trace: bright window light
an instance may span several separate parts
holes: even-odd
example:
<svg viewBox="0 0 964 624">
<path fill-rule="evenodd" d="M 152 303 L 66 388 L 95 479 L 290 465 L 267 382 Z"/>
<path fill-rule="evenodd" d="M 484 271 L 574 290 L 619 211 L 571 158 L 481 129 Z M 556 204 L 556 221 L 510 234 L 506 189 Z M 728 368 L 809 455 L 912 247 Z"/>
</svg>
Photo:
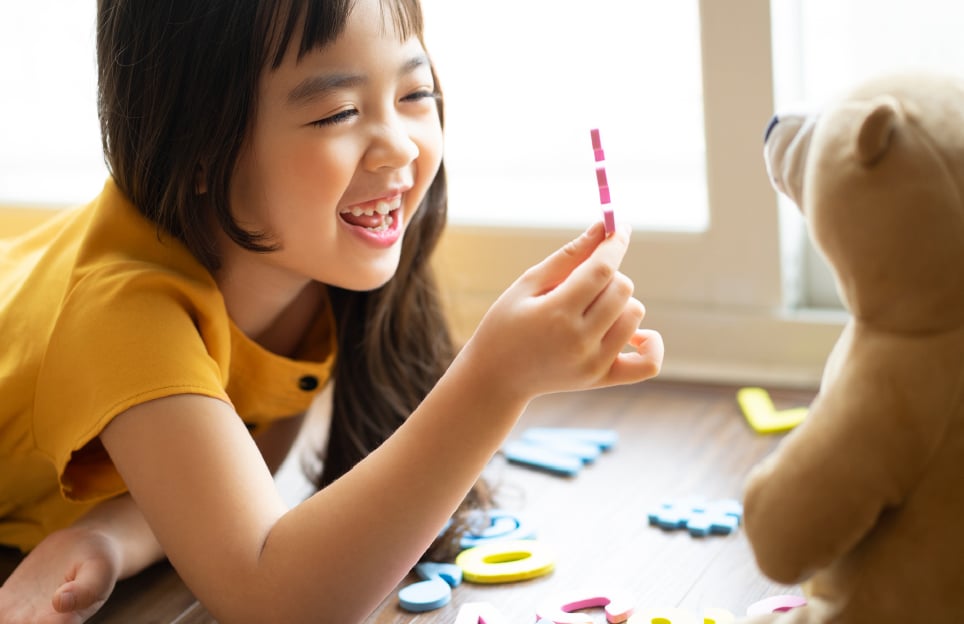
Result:
<svg viewBox="0 0 964 624">
<path fill-rule="evenodd" d="M 103 160 L 96 106 L 95 23 L 96 2 L 71 0 L 34 0 L 30 2 L 0 2 L 0 74 L 4 83 L 3 96 L 0 100 L 0 202 L 30 204 L 74 204 L 88 201 L 101 190 L 108 173 Z"/>
<path fill-rule="evenodd" d="M 467 11 L 461 3 L 450 0 L 423 0 L 426 23 L 426 42 L 438 70 L 446 104 L 446 160 L 450 183 L 450 213 L 452 222 L 487 225 L 584 227 L 588 220 L 600 215 L 589 129 L 599 127 L 606 156 L 606 169 L 617 217 L 641 228 L 695 231 L 706 227 L 707 214 L 698 2 L 694 0 L 667 2 L 599 0 L 589 3 L 566 0 L 490 0 L 481 11 Z"/>
<path fill-rule="evenodd" d="M 964 47 L 961 43 L 961 28 L 964 23 L 964 4 L 956 0 L 845 0 L 776 0 L 771 3 L 773 24 L 776 95 L 778 106 L 799 103 L 818 106 L 862 80 L 881 73 L 903 70 L 935 70 L 964 75 Z"/>
</svg>

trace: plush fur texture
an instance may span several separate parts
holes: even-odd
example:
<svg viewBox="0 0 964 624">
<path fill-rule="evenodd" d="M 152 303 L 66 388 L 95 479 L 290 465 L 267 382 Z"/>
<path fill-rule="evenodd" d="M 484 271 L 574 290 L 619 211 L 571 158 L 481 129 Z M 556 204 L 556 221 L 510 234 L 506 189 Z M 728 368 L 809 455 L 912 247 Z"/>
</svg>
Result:
<svg viewBox="0 0 964 624">
<path fill-rule="evenodd" d="M 886 76 L 866 82 L 816 116 L 780 118 L 768 134 L 765 149 L 766 165 L 775 187 L 800 206 L 813 240 L 832 268 L 840 295 L 852 316 L 827 361 L 821 386 L 804 423 L 749 475 L 745 493 L 745 529 L 759 567 L 770 579 L 787 584 L 803 583 L 809 606 L 753 621 L 861 623 L 908 622 L 934 624 L 964 622 L 964 81 L 958 78 L 918 73 Z"/>
</svg>

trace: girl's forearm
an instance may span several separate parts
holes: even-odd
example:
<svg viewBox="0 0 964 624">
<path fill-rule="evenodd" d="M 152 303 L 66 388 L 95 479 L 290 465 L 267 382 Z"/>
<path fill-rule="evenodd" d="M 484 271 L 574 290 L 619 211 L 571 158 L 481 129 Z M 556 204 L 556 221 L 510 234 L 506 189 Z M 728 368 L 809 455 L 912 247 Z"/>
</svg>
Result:
<svg viewBox="0 0 964 624">
<path fill-rule="evenodd" d="M 278 520 L 266 541 L 261 559 L 262 578 L 283 580 L 292 584 L 281 590 L 289 596 L 314 597 L 301 606 L 317 610 L 317 600 L 326 589 L 336 592 L 328 600 L 332 621 L 359 621 L 368 615 L 415 564 L 471 488 L 524 409 L 527 401 L 521 398 L 495 397 L 482 391 L 470 367 L 456 362 L 404 425 L 378 449 L 347 474 Z M 294 600 L 285 604 L 296 612 L 284 614 L 292 621 L 306 621 L 311 611 L 299 612 Z M 335 599 L 346 592 L 355 598 L 350 603 Z"/>
<path fill-rule="evenodd" d="M 129 495 L 124 495 L 102 502 L 75 523 L 74 527 L 97 531 L 109 537 L 117 544 L 120 555 L 120 579 L 130 577 L 164 558 L 164 552 L 154 535 L 137 505 Z"/>
</svg>

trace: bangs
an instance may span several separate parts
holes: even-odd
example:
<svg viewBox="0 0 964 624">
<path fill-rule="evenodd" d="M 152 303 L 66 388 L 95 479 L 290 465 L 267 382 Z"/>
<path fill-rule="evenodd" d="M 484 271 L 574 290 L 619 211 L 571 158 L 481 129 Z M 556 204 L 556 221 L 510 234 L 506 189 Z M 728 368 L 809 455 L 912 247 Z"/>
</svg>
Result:
<svg viewBox="0 0 964 624">
<path fill-rule="evenodd" d="M 297 56 L 299 60 L 311 50 L 325 46 L 335 40 L 344 29 L 354 4 L 354 0 L 280 0 L 273 9 L 264 9 L 271 14 L 262 15 L 259 22 L 263 24 L 265 51 L 263 65 L 268 64 L 273 71 L 280 66 L 289 47 L 294 39 L 300 39 Z M 423 20 L 419 0 L 380 0 L 381 9 L 403 42 L 414 36 L 421 38 L 423 31 Z M 303 27 L 297 34 L 299 24 Z"/>
</svg>

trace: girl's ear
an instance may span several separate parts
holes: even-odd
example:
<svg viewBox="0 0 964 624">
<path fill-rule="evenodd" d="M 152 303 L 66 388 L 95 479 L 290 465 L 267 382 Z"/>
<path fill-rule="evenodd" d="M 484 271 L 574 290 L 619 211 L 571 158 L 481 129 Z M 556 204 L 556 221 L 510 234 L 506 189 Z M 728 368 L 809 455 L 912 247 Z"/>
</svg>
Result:
<svg viewBox="0 0 964 624">
<path fill-rule="evenodd" d="M 207 190 L 206 177 L 206 172 L 202 164 L 198 164 L 195 169 L 195 176 L 194 180 L 195 186 L 195 195 L 201 195 L 206 194 Z"/>
</svg>

